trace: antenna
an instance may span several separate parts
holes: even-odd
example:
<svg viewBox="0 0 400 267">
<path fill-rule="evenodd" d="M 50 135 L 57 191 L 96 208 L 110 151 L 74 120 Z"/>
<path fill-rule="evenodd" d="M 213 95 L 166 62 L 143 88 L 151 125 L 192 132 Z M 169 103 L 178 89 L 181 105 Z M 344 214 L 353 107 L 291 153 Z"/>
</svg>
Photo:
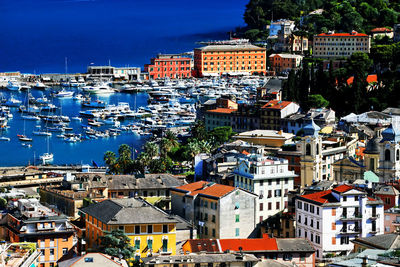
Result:
<svg viewBox="0 0 400 267">
<path fill-rule="evenodd" d="M 65 57 L 65 74 L 69 73 L 68 72 L 67 69 L 68 71 L 67 64 L 67 57 Z"/>
</svg>

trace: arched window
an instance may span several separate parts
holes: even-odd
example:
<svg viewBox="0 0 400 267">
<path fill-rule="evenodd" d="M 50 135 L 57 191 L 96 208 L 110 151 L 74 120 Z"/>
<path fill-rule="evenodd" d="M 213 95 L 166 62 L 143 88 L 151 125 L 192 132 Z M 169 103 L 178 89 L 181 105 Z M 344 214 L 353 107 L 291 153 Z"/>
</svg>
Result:
<svg viewBox="0 0 400 267">
<path fill-rule="evenodd" d="M 310 144 L 306 144 L 306 155 L 311 155 L 311 145 Z"/>
<path fill-rule="evenodd" d="M 370 158 L 370 168 L 368 169 L 373 170 L 374 170 L 375 166 L 375 162 L 374 158 Z"/>
<path fill-rule="evenodd" d="M 316 148 L 316 153 L 318 156 L 319 152 L 319 145 L 317 143 Z"/>
<path fill-rule="evenodd" d="M 396 161 L 399 161 L 400 159 L 400 150 L 398 149 L 397 148 L 396 155 Z"/>
<path fill-rule="evenodd" d="M 391 150 L 387 149 L 385 151 L 385 161 L 390 161 L 390 151 Z"/>
</svg>

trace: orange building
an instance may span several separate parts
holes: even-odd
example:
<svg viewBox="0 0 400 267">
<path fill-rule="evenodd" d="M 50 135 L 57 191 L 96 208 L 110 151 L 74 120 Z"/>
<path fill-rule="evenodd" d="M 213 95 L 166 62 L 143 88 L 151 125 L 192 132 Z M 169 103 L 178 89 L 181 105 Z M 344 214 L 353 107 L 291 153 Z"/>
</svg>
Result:
<svg viewBox="0 0 400 267">
<path fill-rule="evenodd" d="M 194 73 L 197 77 L 212 76 L 219 76 L 225 74 L 233 75 L 254 74 L 265 74 L 266 70 L 266 49 L 247 43 L 242 42 L 236 43 L 227 41 L 216 44 L 209 45 L 199 48 L 194 49 Z"/>
<path fill-rule="evenodd" d="M 191 76 L 192 59 L 190 57 L 180 54 L 168 54 L 164 55 L 160 54 L 156 57 L 151 59 L 151 64 L 145 64 L 144 71 L 147 72 L 150 79 L 160 79 L 168 77 L 172 79 L 181 78 L 190 78 Z"/>
<path fill-rule="evenodd" d="M 37 247 L 41 254 L 39 258 L 39 267 L 53 267 L 57 265 L 58 260 L 68 253 L 72 252 L 74 245 L 74 229 L 69 223 L 67 217 L 56 212 L 40 204 L 37 199 L 20 199 L 18 202 L 18 207 L 10 211 L 6 217 L 6 223 L 2 226 L 4 231 L 11 242 L 30 242 L 37 243 Z"/>
</svg>

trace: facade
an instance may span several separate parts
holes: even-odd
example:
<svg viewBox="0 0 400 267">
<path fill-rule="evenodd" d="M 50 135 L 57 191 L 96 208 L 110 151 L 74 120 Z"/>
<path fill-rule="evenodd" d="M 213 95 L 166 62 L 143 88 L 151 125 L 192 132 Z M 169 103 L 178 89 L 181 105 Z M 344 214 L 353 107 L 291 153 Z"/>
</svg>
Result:
<svg viewBox="0 0 400 267">
<path fill-rule="evenodd" d="M 390 208 L 392 209 L 385 210 L 384 213 L 385 218 L 384 225 L 385 228 L 384 233 L 386 234 L 391 233 L 395 233 L 400 234 L 400 209 L 398 208 Z"/>
<path fill-rule="evenodd" d="M 219 76 L 223 74 L 237 75 L 244 74 L 254 74 L 256 73 L 261 74 L 266 72 L 266 50 L 267 49 L 255 46 L 249 43 L 242 43 L 238 44 L 217 44 L 209 45 L 199 48 L 194 49 L 194 70 L 197 77 L 212 76 Z"/>
<path fill-rule="evenodd" d="M 198 233 L 201 238 L 246 238 L 251 235 L 256 225 L 255 220 L 255 203 L 256 195 L 238 188 L 204 181 L 200 181 L 181 186 L 171 190 L 172 200 L 172 212 L 182 217 L 191 222 L 198 227 Z"/>
<path fill-rule="evenodd" d="M 369 53 L 370 51 L 371 43 L 370 36 L 362 33 L 358 33 L 354 31 L 350 33 L 324 33 L 314 36 L 314 43 L 313 56 L 320 58 L 334 58 L 347 57 L 351 56 L 355 52 L 360 52 Z"/>
<path fill-rule="evenodd" d="M 257 224 L 281 211 L 287 211 L 288 205 L 288 192 L 294 189 L 294 177 L 296 176 L 293 171 L 288 170 L 288 160 L 252 154 L 240 160 L 238 167 L 234 170 L 235 180 L 235 186 L 257 194 L 255 213 Z"/>
<path fill-rule="evenodd" d="M 144 71 L 148 73 L 148 77 L 151 79 L 162 79 L 167 77 L 172 79 L 183 78 L 190 78 L 192 70 L 192 59 L 186 55 L 180 54 L 160 54 L 156 57 L 151 59 L 151 63 L 144 66 Z"/>
<path fill-rule="evenodd" d="M 300 67 L 302 62 L 303 56 L 299 55 L 285 54 L 271 54 L 269 57 L 270 63 L 272 70 L 277 72 L 277 73 L 285 71 L 289 71 L 296 68 Z"/>
<path fill-rule="evenodd" d="M 358 190 L 351 186 L 347 185 L 341 185 L 333 189 L 300 196 L 296 199 L 297 233 L 297 237 L 307 238 L 312 242 L 317 251 L 315 256 L 319 259 L 332 255 L 345 255 L 352 251 L 354 246 L 350 241 L 358 237 L 368 237 L 376 235 L 383 234 L 384 228 L 384 214 L 382 201 L 368 197 L 365 192 Z"/>
<path fill-rule="evenodd" d="M 380 199 L 384 202 L 384 210 L 387 210 L 391 208 L 398 207 L 399 205 L 399 192 L 394 186 L 388 185 L 380 185 L 375 188 L 374 193 L 375 197 L 379 198 Z"/>
<path fill-rule="evenodd" d="M 242 132 L 237 135 L 233 136 L 234 139 L 239 140 L 258 145 L 262 145 L 268 147 L 279 148 L 285 144 L 290 143 L 294 136 L 293 134 L 282 132 L 284 131 L 268 130 L 252 130 L 254 131 Z"/>
<path fill-rule="evenodd" d="M 56 266 L 59 259 L 73 250 L 76 242 L 74 239 L 74 230 L 68 221 L 67 217 L 56 212 L 42 205 L 35 199 L 20 199 L 16 204 L 17 206 L 6 215 L 3 229 L 11 242 L 29 242 L 36 243 L 38 250 L 41 254 L 39 258 L 39 267 L 52 267 Z"/>
<path fill-rule="evenodd" d="M 293 102 L 287 101 L 271 100 L 266 104 L 262 107 L 261 118 L 261 129 L 274 130 L 281 130 L 282 119 L 290 115 L 298 112 L 300 107 L 299 105 Z"/>
<path fill-rule="evenodd" d="M 91 77 L 99 77 L 119 79 L 130 80 L 136 80 L 140 79 L 141 72 L 141 68 L 137 67 L 124 67 L 102 66 L 88 66 L 87 71 L 88 76 Z"/>
<path fill-rule="evenodd" d="M 381 38 L 386 36 L 390 38 L 391 40 L 393 37 L 393 30 L 389 28 L 381 27 L 379 28 L 375 28 L 370 31 L 371 33 L 372 38 L 377 38 L 377 37 Z"/>
<path fill-rule="evenodd" d="M 215 108 L 217 109 L 207 110 L 205 113 L 205 127 L 207 131 L 211 131 L 215 128 L 225 126 L 231 126 L 231 121 L 232 113 L 236 112 L 237 110 L 238 109 L 228 108 Z"/>
<path fill-rule="evenodd" d="M 127 267 L 129 266 L 125 260 L 114 257 L 101 253 L 88 253 L 81 256 L 77 257 L 63 261 L 58 264 L 58 267 L 72 267 L 70 266 L 77 267 L 97 266 L 108 267 Z"/>
<path fill-rule="evenodd" d="M 135 258 L 138 259 L 154 255 L 176 255 L 176 225 L 178 221 L 162 210 L 139 198 L 128 198 L 126 199 L 119 199 L 105 200 L 99 203 L 93 204 L 81 209 L 86 225 L 86 239 L 87 247 L 94 248 L 100 246 L 100 238 L 105 232 L 118 229 L 123 231 L 131 240 L 131 244 L 136 249 Z"/>
<path fill-rule="evenodd" d="M 326 126 L 335 124 L 335 111 L 330 109 L 322 108 L 315 109 L 317 108 L 311 108 L 307 113 L 303 114 L 296 113 L 286 117 L 282 119 L 282 130 L 286 132 L 295 134 L 305 126 L 306 126 L 312 118 L 314 121 L 321 129 Z"/>
<path fill-rule="evenodd" d="M 231 126 L 233 131 L 237 133 L 253 130 L 261 128 L 260 127 L 260 110 L 259 106 L 250 105 L 244 104 L 240 104 L 242 105 L 238 105 L 238 109 L 234 112 L 232 112 L 230 117 L 231 119 Z"/>
<path fill-rule="evenodd" d="M 308 51 L 309 49 L 309 45 L 308 38 L 304 36 L 299 36 L 292 34 L 290 37 L 289 41 L 290 47 L 290 52 L 295 53 L 304 53 L 304 51 Z"/>
<path fill-rule="evenodd" d="M 37 249 L 36 243 L 23 242 L 25 243 L 11 243 L 13 244 L 4 243 L 0 245 L 0 266 L 5 267 L 39 267 L 39 259 L 40 253 Z"/>
</svg>

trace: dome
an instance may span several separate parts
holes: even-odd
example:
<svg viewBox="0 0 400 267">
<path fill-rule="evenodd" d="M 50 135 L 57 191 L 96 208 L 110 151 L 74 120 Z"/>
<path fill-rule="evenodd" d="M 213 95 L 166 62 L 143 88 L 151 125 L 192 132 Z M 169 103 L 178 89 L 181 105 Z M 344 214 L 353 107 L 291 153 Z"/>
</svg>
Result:
<svg viewBox="0 0 400 267">
<path fill-rule="evenodd" d="M 382 139 L 382 138 L 375 136 L 367 142 L 366 149 L 364 150 L 364 154 L 379 154 L 379 144 Z"/>
<path fill-rule="evenodd" d="M 387 141 L 396 142 L 400 141 L 400 136 L 397 130 L 397 129 L 394 128 L 392 124 L 390 124 L 388 128 L 385 129 L 382 133 L 382 141 Z"/>
<path fill-rule="evenodd" d="M 311 120 L 307 125 L 303 127 L 304 135 L 305 136 L 314 136 L 314 137 L 318 136 L 318 132 L 319 132 L 321 128 L 316 124 L 314 122 L 312 118 Z"/>
</svg>

